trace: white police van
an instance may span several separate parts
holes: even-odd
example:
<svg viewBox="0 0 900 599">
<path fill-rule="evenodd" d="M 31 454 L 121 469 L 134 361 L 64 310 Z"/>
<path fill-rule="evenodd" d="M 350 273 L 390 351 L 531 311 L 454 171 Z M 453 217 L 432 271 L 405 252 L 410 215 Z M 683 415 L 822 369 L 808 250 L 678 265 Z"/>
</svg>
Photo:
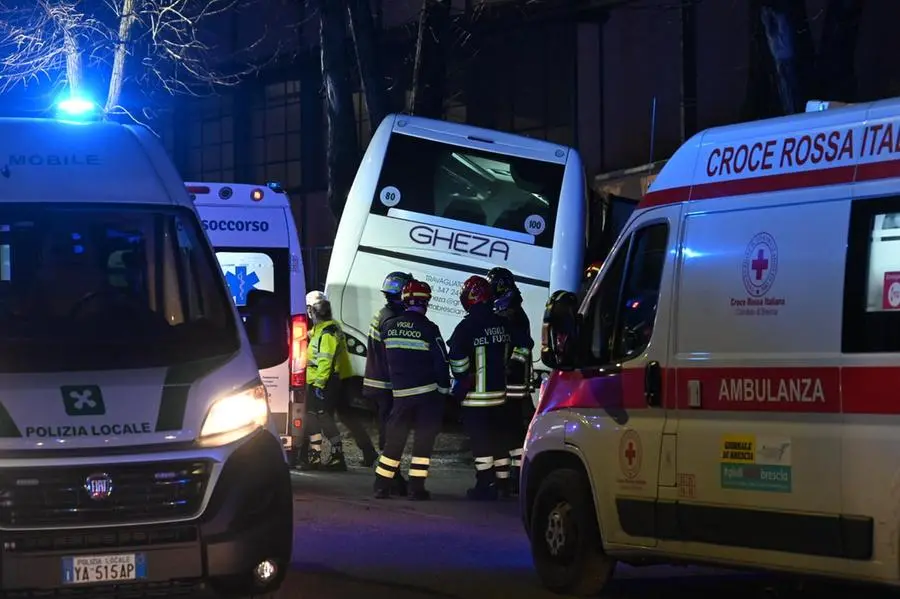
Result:
<svg viewBox="0 0 900 599">
<path fill-rule="evenodd" d="M 272 292 L 291 315 L 291 331 L 290 354 L 284 362 L 260 372 L 268 391 L 270 407 L 286 448 L 298 446 L 302 438 L 305 419 L 305 377 L 308 325 L 305 301 L 306 289 L 301 245 L 287 195 L 278 184 L 258 185 L 225 183 L 191 182 L 186 184 L 228 283 L 233 300 L 242 314 L 245 309 L 247 294 L 252 288 Z"/>
<path fill-rule="evenodd" d="M 157 140 L 143 128 L 109 123 L 67 123 L 46 119 L 0 119 L 0 457 L 0 594 L 29 596 L 212 592 L 249 597 L 272 593 L 280 586 L 291 556 L 293 520 L 290 475 L 258 371 L 286 360 L 288 316 L 272 295 L 258 290 L 247 299 L 246 326 L 242 325 L 182 180 Z"/>
</svg>

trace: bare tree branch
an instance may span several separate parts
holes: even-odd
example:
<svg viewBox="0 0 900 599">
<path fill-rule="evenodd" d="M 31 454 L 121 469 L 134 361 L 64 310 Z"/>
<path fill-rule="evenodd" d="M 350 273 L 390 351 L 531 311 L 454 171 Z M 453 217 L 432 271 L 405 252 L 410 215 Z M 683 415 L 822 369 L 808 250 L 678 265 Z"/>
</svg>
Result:
<svg viewBox="0 0 900 599">
<path fill-rule="evenodd" d="M 23 0 L 13 3 L 0 1 L 0 92 L 7 91 L 19 84 L 26 85 L 44 77 L 56 83 L 66 82 L 74 90 L 79 89 L 83 78 L 83 56 L 85 51 L 109 38 L 109 30 L 101 21 L 79 9 L 80 0 Z"/>
<path fill-rule="evenodd" d="M 224 86 L 233 86 L 276 59 L 282 47 L 261 48 L 268 31 L 240 49 L 229 49 L 215 43 L 222 29 L 235 14 L 253 7 L 258 9 L 265 0 L 30 0 L 0 0 L 0 92 L 43 79 L 59 85 L 66 84 L 72 92 L 80 89 L 86 67 L 102 68 L 109 87 L 103 105 L 105 114 L 124 113 L 119 101 L 127 81 L 134 81 L 145 88 L 160 87 L 168 93 L 200 94 Z"/>
</svg>

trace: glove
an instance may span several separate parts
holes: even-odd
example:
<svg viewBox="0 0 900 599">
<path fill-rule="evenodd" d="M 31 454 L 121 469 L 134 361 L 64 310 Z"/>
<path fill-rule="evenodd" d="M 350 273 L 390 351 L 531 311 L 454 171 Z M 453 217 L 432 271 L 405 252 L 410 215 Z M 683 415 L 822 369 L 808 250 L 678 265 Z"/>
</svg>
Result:
<svg viewBox="0 0 900 599">
<path fill-rule="evenodd" d="M 451 385 L 451 396 L 456 399 L 461 401 L 472 388 L 474 381 L 474 377 L 467 377 L 464 379 L 453 379 Z"/>
<path fill-rule="evenodd" d="M 312 386 L 313 394 L 310 407 L 313 413 L 323 413 L 325 410 L 325 390 L 319 387 Z"/>
</svg>

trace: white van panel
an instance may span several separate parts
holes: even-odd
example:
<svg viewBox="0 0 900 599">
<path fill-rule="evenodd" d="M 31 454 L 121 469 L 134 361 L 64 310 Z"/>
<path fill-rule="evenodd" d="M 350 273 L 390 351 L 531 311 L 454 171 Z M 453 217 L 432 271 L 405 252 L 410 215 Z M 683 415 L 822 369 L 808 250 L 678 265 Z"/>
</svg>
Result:
<svg viewBox="0 0 900 599">
<path fill-rule="evenodd" d="M 678 296 L 676 348 L 677 358 L 738 359 L 755 355 L 792 354 L 817 354 L 840 351 L 843 274 L 849 201 L 824 203 L 787 205 L 756 210 L 734 210 L 691 215 L 686 218 Z"/>
<path fill-rule="evenodd" d="M 146 142 L 140 138 L 151 134 L 140 127 L 126 127 L 113 123 L 93 123 L 90 127 L 48 120 L 37 125 L 33 119 L 3 119 L 3 135 L 0 139 L 0 170 L 4 183 L 4 200 L 20 202 L 65 201 L 75 199 L 97 203 L 122 203 L 173 204 L 173 197 L 184 198 L 184 204 L 189 202 L 184 188 L 171 188 L 171 175 L 177 175 L 166 156 L 155 153 L 155 144 Z"/>
<path fill-rule="evenodd" d="M 204 229 L 214 247 L 289 247 L 288 227 L 285 217 L 285 210 L 281 208 L 221 207 L 198 205 L 197 209 L 201 217 Z"/>
</svg>

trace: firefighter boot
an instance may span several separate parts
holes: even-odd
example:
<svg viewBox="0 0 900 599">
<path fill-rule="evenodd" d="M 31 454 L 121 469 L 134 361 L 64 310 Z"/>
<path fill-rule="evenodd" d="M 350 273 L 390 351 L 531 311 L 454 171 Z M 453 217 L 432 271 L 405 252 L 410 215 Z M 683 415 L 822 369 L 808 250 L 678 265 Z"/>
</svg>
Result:
<svg viewBox="0 0 900 599">
<path fill-rule="evenodd" d="M 393 495 L 400 496 L 408 496 L 408 488 L 406 479 L 398 472 L 395 476 L 391 483 L 390 491 Z"/>
<path fill-rule="evenodd" d="M 431 493 L 425 489 L 425 479 L 421 477 L 410 477 L 408 485 L 408 499 L 415 501 L 426 501 L 431 499 Z"/>
<path fill-rule="evenodd" d="M 519 495 L 520 469 L 517 467 L 513 467 L 510 471 L 509 485 L 508 488 L 509 495 L 515 497 Z"/>
<path fill-rule="evenodd" d="M 362 447 L 363 458 L 362 459 L 362 466 L 367 468 L 373 466 L 377 460 L 379 456 L 378 452 L 374 448 L 373 446 Z"/>
<path fill-rule="evenodd" d="M 510 478 L 506 478 L 502 479 L 498 478 L 495 484 L 497 491 L 499 497 L 506 499 L 511 497 L 511 482 Z"/>
<path fill-rule="evenodd" d="M 476 501 L 492 501 L 497 500 L 499 495 L 494 470 L 477 471 L 476 476 L 476 486 L 467 490 L 467 498 Z"/>
<path fill-rule="evenodd" d="M 376 479 L 374 485 L 374 498 L 379 499 L 389 499 L 391 496 L 391 487 L 393 483 L 393 480 L 376 474 Z"/>
<path fill-rule="evenodd" d="M 342 445 L 338 443 L 332 446 L 331 454 L 328 461 L 322 465 L 323 470 L 334 471 L 343 472 L 347 471 L 347 466 L 343 450 Z"/>
<path fill-rule="evenodd" d="M 321 452 L 318 450 L 310 448 L 306 453 L 305 457 L 301 455 L 298 460 L 297 469 L 301 471 L 311 471 L 318 470 L 321 466 Z"/>
</svg>

